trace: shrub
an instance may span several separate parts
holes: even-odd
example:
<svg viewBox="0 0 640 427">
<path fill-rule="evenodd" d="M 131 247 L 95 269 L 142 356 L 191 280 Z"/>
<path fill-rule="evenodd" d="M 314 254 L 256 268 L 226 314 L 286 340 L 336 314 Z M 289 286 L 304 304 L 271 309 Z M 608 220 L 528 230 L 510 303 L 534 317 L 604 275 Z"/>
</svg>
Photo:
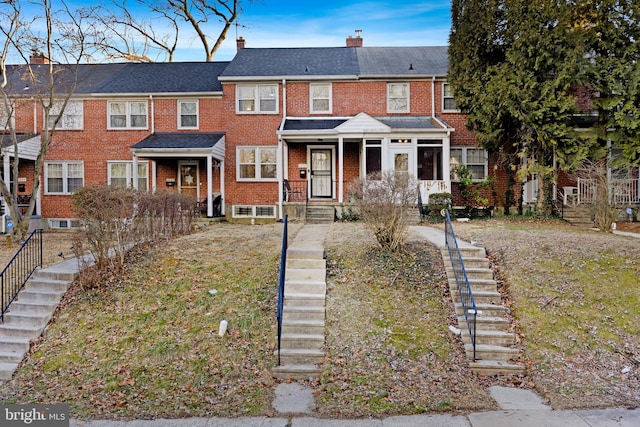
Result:
<svg viewBox="0 0 640 427">
<path fill-rule="evenodd" d="M 359 216 L 373 232 L 378 242 L 382 247 L 397 250 L 402 242 L 409 223 L 409 206 L 415 206 L 417 199 L 417 183 L 414 177 L 406 173 L 388 171 L 383 173 L 370 174 L 363 180 L 357 180 L 351 186 L 351 193 Z"/>
</svg>

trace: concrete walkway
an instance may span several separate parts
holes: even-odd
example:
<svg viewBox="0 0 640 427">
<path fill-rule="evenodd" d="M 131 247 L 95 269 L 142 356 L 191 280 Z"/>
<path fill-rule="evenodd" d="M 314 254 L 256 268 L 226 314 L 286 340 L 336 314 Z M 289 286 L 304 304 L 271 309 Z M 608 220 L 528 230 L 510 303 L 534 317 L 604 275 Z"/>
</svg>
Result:
<svg viewBox="0 0 640 427">
<path fill-rule="evenodd" d="M 415 426 L 434 427 L 629 427 L 640 426 L 640 408 L 632 409 L 615 408 L 596 410 L 568 410 L 556 411 L 545 405 L 533 391 L 514 388 L 492 387 L 487 390 L 497 403 L 500 409 L 495 411 L 480 412 L 463 415 L 442 414 L 395 416 L 378 419 L 369 418 L 361 419 L 329 419 L 314 417 L 315 402 L 312 391 L 302 383 L 282 383 L 276 387 L 273 407 L 277 415 L 273 417 L 213 418 L 193 418 L 119 421 L 103 420 L 86 420 L 70 419 L 70 426 L 97 427 L 347 427 L 411 427 Z M 419 235 L 439 246 L 444 246 L 444 231 L 431 227 L 415 226 L 410 229 Z M 77 272 L 78 266 L 77 260 L 72 259 L 48 268 L 57 271 Z M 467 243 L 458 242 L 462 245 L 471 245 Z"/>
</svg>

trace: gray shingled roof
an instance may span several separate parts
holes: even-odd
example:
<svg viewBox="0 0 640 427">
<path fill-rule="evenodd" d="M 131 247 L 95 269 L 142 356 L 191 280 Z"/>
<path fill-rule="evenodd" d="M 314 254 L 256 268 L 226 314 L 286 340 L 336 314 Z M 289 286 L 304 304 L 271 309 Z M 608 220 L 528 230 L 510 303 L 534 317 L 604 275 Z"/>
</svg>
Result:
<svg viewBox="0 0 640 427">
<path fill-rule="evenodd" d="M 221 74 L 221 78 L 231 80 L 235 78 L 280 77 L 348 76 L 368 77 L 441 76 L 446 75 L 448 66 L 447 46 L 429 47 L 357 47 L 309 48 L 247 48 L 239 50 L 235 58 Z"/>
<path fill-rule="evenodd" d="M 229 62 L 216 62 L 186 63 L 175 62 L 171 63 L 125 63 L 103 64 L 78 64 L 78 80 L 75 95 L 88 94 L 154 93 L 179 93 L 222 92 L 222 86 L 218 77 Z M 26 72 L 26 65 L 10 65 L 7 70 L 11 93 L 22 95 L 29 95 L 38 91 L 27 80 L 20 78 L 20 74 Z M 70 66 L 56 65 L 55 79 L 60 93 L 65 92 L 65 87 L 69 87 L 73 75 Z M 43 87 L 46 87 L 46 81 L 47 65 L 36 65 L 32 67 L 37 74 L 42 73 Z"/>
<path fill-rule="evenodd" d="M 348 120 L 349 119 L 306 119 L 308 120 L 300 119 L 286 119 L 283 129 L 284 131 L 301 130 L 327 130 L 334 129 Z"/>
<path fill-rule="evenodd" d="M 224 137 L 225 133 L 156 133 L 148 136 L 131 147 L 133 149 L 201 149 L 212 148 Z"/>
<path fill-rule="evenodd" d="M 357 49 L 360 76 L 383 76 L 387 77 L 394 76 L 443 76 L 447 74 L 448 68 L 448 48 L 444 46 L 426 47 L 363 47 Z"/>
<path fill-rule="evenodd" d="M 221 77 L 268 77 L 305 76 L 355 76 L 358 71 L 357 57 L 354 48 L 337 47 L 329 48 L 248 48 L 240 49 L 227 68 L 222 72 Z"/>
</svg>

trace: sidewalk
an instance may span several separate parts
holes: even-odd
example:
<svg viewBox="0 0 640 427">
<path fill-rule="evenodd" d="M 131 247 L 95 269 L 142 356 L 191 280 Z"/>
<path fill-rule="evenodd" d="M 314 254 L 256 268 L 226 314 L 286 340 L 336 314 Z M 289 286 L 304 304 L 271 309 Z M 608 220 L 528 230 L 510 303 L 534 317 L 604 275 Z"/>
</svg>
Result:
<svg viewBox="0 0 640 427">
<path fill-rule="evenodd" d="M 105 420 L 96 420 L 86 421 L 75 419 L 70 419 L 70 426 L 81 427 L 343 427 L 411 427 L 415 426 L 434 427 L 623 427 L 640 426 L 640 408 L 632 409 L 616 408 L 593 410 L 553 410 L 544 404 L 539 396 L 530 390 L 502 387 L 491 387 L 488 391 L 497 403 L 499 410 L 458 415 L 443 414 L 395 416 L 379 419 L 330 419 L 313 417 L 315 404 L 311 389 L 299 383 L 284 383 L 277 386 L 275 399 L 272 405 L 277 415 L 273 417 L 213 418 L 193 418 L 119 421 Z M 411 231 L 440 247 L 445 245 L 444 232 L 438 228 L 423 226 L 412 226 Z M 74 258 L 47 268 L 47 270 L 74 272 L 78 271 L 78 261 Z M 460 247 L 473 247 L 470 243 L 459 241 Z M 637 233 L 633 237 L 640 237 Z"/>
</svg>

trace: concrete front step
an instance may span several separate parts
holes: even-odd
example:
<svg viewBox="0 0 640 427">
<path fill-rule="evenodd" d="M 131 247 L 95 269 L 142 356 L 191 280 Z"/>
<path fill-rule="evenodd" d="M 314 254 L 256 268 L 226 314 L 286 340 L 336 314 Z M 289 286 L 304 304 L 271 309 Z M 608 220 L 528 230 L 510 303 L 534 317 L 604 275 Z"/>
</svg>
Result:
<svg viewBox="0 0 640 427">
<path fill-rule="evenodd" d="M 323 336 L 324 332 L 325 322 L 321 320 L 303 320 L 283 319 L 282 326 L 282 334 L 304 334 L 321 335 Z"/>
<path fill-rule="evenodd" d="M 24 325 L 14 325 L 4 324 L 0 326 L 0 342 L 2 339 L 2 337 L 8 337 L 24 339 L 33 339 L 39 337 L 45 329 L 46 324 L 38 326 Z"/>
<path fill-rule="evenodd" d="M 468 267 L 465 261 L 463 261 L 468 278 L 488 280 L 494 280 L 494 275 L 493 270 L 488 268 L 484 268 Z M 447 277 L 455 277 L 455 273 L 452 267 L 447 267 L 446 270 Z"/>
<path fill-rule="evenodd" d="M 480 312 L 479 314 L 483 316 L 494 317 L 500 317 L 506 314 L 506 309 L 503 305 L 499 304 L 484 304 L 476 303 L 476 309 Z M 456 313 L 459 317 L 464 315 L 464 310 L 461 303 L 454 303 Z"/>
<path fill-rule="evenodd" d="M 285 307 L 291 306 L 310 307 L 324 307 L 326 298 L 325 294 L 319 293 L 312 294 L 302 293 L 290 293 L 285 288 L 284 303 Z"/>
<path fill-rule="evenodd" d="M 44 327 L 49 321 L 51 317 L 51 313 L 43 313 L 39 314 L 31 313 L 22 313 L 10 311 L 5 314 L 4 319 L 4 326 L 9 326 L 40 327 Z"/>
<path fill-rule="evenodd" d="M 64 281 L 68 282 L 72 282 L 78 277 L 78 273 L 76 273 L 57 271 L 53 269 L 37 270 L 32 277 L 34 279 L 47 279 Z"/>
<path fill-rule="evenodd" d="M 56 309 L 58 304 L 55 302 L 36 302 L 38 301 L 31 302 L 16 300 L 10 304 L 10 313 L 29 313 L 38 315 L 41 314 L 47 314 L 51 315 Z"/>
<path fill-rule="evenodd" d="M 290 306 L 285 308 L 283 312 L 283 320 L 317 320 L 324 321 L 325 317 L 325 307 L 298 307 Z"/>
<path fill-rule="evenodd" d="M 286 281 L 295 282 L 309 281 L 314 282 L 320 282 L 324 283 L 326 276 L 326 269 L 302 268 L 287 268 L 285 274 Z"/>
<path fill-rule="evenodd" d="M 19 364 L 20 363 L 8 362 L 0 362 L 0 380 L 10 380 L 12 377 Z"/>
<path fill-rule="evenodd" d="M 519 351 L 514 348 L 492 345 L 476 344 L 476 361 L 479 360 L 507 361 L 519 357 Z M 473 348 L 471 344 L 465 344 L 465 350 L 467 358 L 473 361 Z"/>
<path fill-rule="evenodd" d="M 313 377 L 317 377 L 321 374 L 321 370 L 318 366 L 311 364 L 290 364 L 278 366 L 272 369 L 272 375 L 276 378 L 284 380 L 307 380 Z"/>
<path fill-rule="evenodd" d="M 306 269 L 321 269 L 326 270 L 326 259 L 305 259 L 295 258 L 293 259 L 287 259 L 286 268 L 299 269 L 301 268 Z"/>
<path fill-rule="evenodd" d="M 491 317 L 482 315 L 476 317 L 476 329 L 487 330 L 508 331 L 511 326 L 510 322 L 506 319 L 501 317 Z M 458 324 L 465 328 L 466 328 L 466 321 L 463 315 L 458 318 Z"/>
<path fill-rule="evenodd" d="M 497 282 L 494 280 L 468 278 L 470 289 L 471 287 L 472 292 L 495 291 L 497 290 Z M 457 284 L 454 277 L 450 277 L 448 283 L 451 289 L 457 289 Z"/>
<path fill-rule="evenodd" d="M 472 291 L 474 300 L 477 304 L 501 304 L 501 295 L 496 291 Z M 459 293 L 456 287 L 449 290 L 455 302 L 459 300 Z"/>
<path fill-rule="evenodd" d="M 2 351 L 13 352 L 25 352 L 29 350 L 30 344 L 30 339 L 23 337 L 17 337 L 4 335 L 0 337 L 0 348 Z"/>
<path fill-rule="evenodd" d="M 320 350 L 324 345 L 324 334 L 295 333 L 283 333 L 281 336 L 281 350 L 294 349 L 311 349 Z"/>
<path fill-rule="evenodd" d="M 20 363 L 24 357 L 24 353 L 22 352 L 12 352 L 10 351 L 0 350 L 0 363 Z"/>
<path fill-rule="evenodd" d="M 525 373 L 525 366 L 498 360 L 478 360 L 469 364 L 471 370 L 476 373 L 484 375 L 515 375 Z"/>
<path fill-rule="evenodd" d="M 318 365 L 323 362 L 325 355 L 323 351 L 315 349 L 280 349 L 280 365 Z M 275 354 L 277 357 L 277 349 Z"/>
<path fill-rule="evenodd" d="M 298 259 L 324 259 L 324 249 L 315 247 L 311 248 L 305 247 L 296 247 L 290 246 L 287 251 L 287 260 Z"/>
<path fill-rule="evenodd" d="M 36 277 L 29 280 L 25 286 L 25 289 L 32 291 L 57 292 L 66 292 L 70 286 L 70 282 L 66 281 L 47 278 L 40 277 Z"/>
<path fill-rule="evenodd" d="M 285 292 L 291 294 L 309 294 L 326 295 L 326 282 L 322 281 L 296 281 L 285 279 Z"/>
<path fill-rule="evenodd" d="M 25 288 L 18 294 L 16 302 L 17 301 L 24 303 L 33 303 L 31 302 L 40 303 L 59 303 L 61 299 L 65 292 L 49 291 L 35 291 Z"/>
<path fill-rule="evenodd" d="M 484 330 L 476 329 L 475 336 L 477 345 L 487 345 L 504 346 L 508 347 L 515 345 L 515 335 L 512 333 L 502 331 L 490 330 Z M 463 343 L 470 344 L 471 340 L 468 328 L 463 328 L 461 335 Z"/>
</svg>

